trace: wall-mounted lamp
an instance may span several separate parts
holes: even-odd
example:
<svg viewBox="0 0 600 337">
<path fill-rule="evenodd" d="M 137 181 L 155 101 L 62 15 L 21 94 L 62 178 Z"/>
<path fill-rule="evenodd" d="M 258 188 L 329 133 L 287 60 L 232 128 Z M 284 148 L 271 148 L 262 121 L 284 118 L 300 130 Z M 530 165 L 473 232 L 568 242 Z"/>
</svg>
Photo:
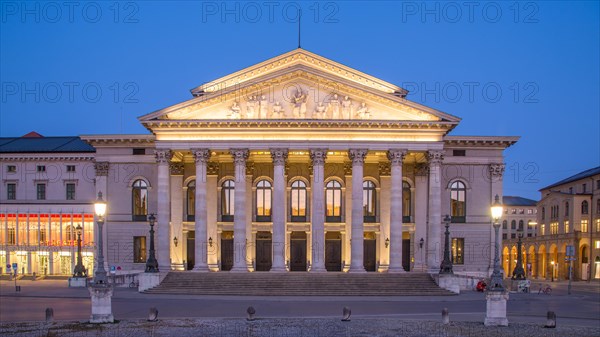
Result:
<svg viewBox="0 0 600 337">
<path fill-rule="evenodd" d="M 390 242 L 389 238 L 386 238 L 385 243 L 385 248 L 388 248 L 390 243 Z"/>
<path fill-rule="evenodd" d="M 419 248 L 423 248 L 424 243 L 424 239 L 422 237 L 419 242 Z"/>
<path fill-rule="evenodd" d="M 173 240 L 175 247 L 179 246 L 178 245 L 178 241 L 177 237 L 174 237 Z"/>
<path fill-rule="evenodd" d="M 212 237 L 209 237 L 208 244 L 209 242 L 209 247 L 213 247 L 213 241 Z"/>
</svg>

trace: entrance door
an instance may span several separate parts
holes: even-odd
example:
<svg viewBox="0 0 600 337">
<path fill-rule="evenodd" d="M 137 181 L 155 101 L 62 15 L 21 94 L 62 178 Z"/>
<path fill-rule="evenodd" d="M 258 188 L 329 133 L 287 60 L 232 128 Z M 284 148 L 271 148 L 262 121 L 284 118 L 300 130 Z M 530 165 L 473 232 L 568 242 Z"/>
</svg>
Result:
<svg viewBox="0 0 600 337">
<path fill-rule="evenodd" d="M 256 235 L 256 271 L 270 271 L 272 264 L 272 236 L 271 232 L 259 231 Z"/>
<path fill-rule="evenodd" d="M 327 271 L 342 271 L 341 258 L 341 236 L 340 232 L 326 232 L 325 251 L 325 266 Z"/>
<path fill-rule="evenodd" d="M 364 232 L 364 236 L 363 264 L 366 271 L 371 272 L 376 271 L 376 240 L 374 232 Z"/>
<path fill-rule="evenodd" d="M 233 266 L 234 254 L 233 231 L 223 231 L 221 235 L 221 271 L 227 271 L 231 270 Z"/>
<path fill-rule="evenodd" d="M 291 241 L 290 250 L 291 257 L 290 260 L 290 271 L 307 271 L 307 260 L 306 256 L 307 252 L 307 241 L 306 232 L 292 232 L 290 240 Z"/>
<path fill-rule="evenodd" d="M 187 235 L 187 255 L 186 259 L 187 263 L 186 268 L 188 270 L 192 270 L 195 264 L 195 231 L 189 231 Z"/>
<path fill-rule="evenodd" d="M 410 271 L 410 243 L 411 245 L 410 239 L 403 239 L 402 246 L 402 264 L 405 271 Z"/>
</svg>

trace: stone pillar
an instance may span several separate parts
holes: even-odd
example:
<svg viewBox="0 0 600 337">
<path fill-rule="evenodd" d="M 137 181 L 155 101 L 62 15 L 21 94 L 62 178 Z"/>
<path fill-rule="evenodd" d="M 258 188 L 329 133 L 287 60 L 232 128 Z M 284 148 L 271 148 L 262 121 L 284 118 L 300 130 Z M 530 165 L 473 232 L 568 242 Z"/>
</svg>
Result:
<svg viewBox="0 0 600 337">
<path fill-rule="evenodd" d="M 415 193 L 413 198 L 415 206 L 415 222 L 414 245 L 413 243 L 415 261 L 414 266 L 414 270 L 423 272 L 426 271 L 426 247 L 425 243 L 427 239 L 427 210 L 428 196 L 427 183 L 428 177 L 428 164 L 417 164 L 415 167 Z M 422 245 L 420 239 L 424 239 Z"/>
<path fill-rule="evenodd" d="M 234 211 L 234 262 L 231 271 L 236 272 L 244 272 L 248 271 L 246 263 L 246 220 L 247 216 L 246 197 L 246 161 L 249 156 L 249 149 L 231 149 L 230 152 L 234 159 L 235 171 Z"/>
<path fill-rule="evenodd" d="M 207 252 L 207 219 L 207 163 L 211 155 L 210 150 L 208 149 L 191 149 L 195 160 L 196 176 L 195 199 L 195 264 L 193 270 L 203 272 L 209 271 L 208 267 Z"/>
<path fill-rule="evenodd" d="M 348 153 L 350 158 L 352 161 L 352 212 L 351 225 L 352 231 L 351 235 L 352 239 L 351 246 L 351 263 L 349 272 L 365 272 L 364 266 L 363 255 L 364 228 L 363 225 L 364 220 L 363 207 L 363 170 L 364 160 L 368 151 L 367 149 L 350 149 Z"/>
<path fill-rule="evenodd" d="M 379 270 L 380 272 L 389 270 L 390 262 L 390 244 L 386 248 L 385 241 L 387 239 L 391 239 L 390 234 L 390 224 L 389 220 L 391 215 L 391 185 L 392 187 L 391 178 L 391 164 L 388 162 L 379 163 L 379 176 L 380 184 L 379 205 L 380 227 L 381 239 L 378 245 L 380 247 L 379 264 Z"/>
<path fill-rule="evenodd" d="M 218 271 L 218 257 L 220 245 L 219 243 L 217 229 L 218 205 L 218 198 L 220 198 L 220 194 L 218 192 L 218 176 L 219 164 L 215 162 L 208 162 L 207 167 L 207 181 L 206 186 L 207 192 L 206 196 L 207 200 L 206 202 L 207 212 L 207 234 L 209 242 L 207 255 L 208 267 L 211 271 Z"/>
<path fill-rule="evenodd" d="M 439 272 L 440 262 L 440 258 L 442 250 L 441 243 L 441 163 L 444 157 L 444 151 L 429 151 L 427 154 L 429 166 L 429 200 L 427 252 L 427 268 L 430 273 L 435 273 Z"/>
<path fill-rule="evenodd" d="M 176 162 L 178 163 L 170 163 L 170 183 L 171 207 L 170 211 L 171 217 L 171 236 L 169 241 L 171 248 L 170 253 L 172 258 L 171 261 L 171 269 L 178 270 L 185 270 L 185 266 L 183 264 L 183 249 L 184 245 L 183 230 L 183 179 L 184 167 L 183 163 Z M 176 247 L 173 240 L 176 237 L 178 241 L 178 245 Z"/>
<path fill-rule="evenodd" d="M 344 252 L 344 265 L 343 270 L 347 272 L 349 270 L 351 261 L 352 260 L 351 251 L 352 223 L 351 219 L 352 209 L 352 162 L 344 162 L 345 183 L 345 187 L 343 188 L 344 210 L 343 214 L 344 216 L 344 227 L 346 230 L 345 234 L 344 247 L 343 254 Z"/>
<path fill-rule="evenodd" d="M 155 156 L 158 167 L 158 174 L 157 205 L 157 251 L 156 251 L 159 270 L 166 271 L 170 270 L 171 263 L 170 254 L 170 211 L 169 207 L 170 203 L 169 178 L 169 162 L 172 157 L 172 152 L 169 150 L 160 149 L 162 150 L 155 150 Z"/>
<path fill-rule="evenodd" d="M 505 168 L 505 164 L 490 164 L 488 167 L 488 176 L 490 180 L 490 199 L 489 206 L 493 203 L 496 195 L 498 195 L 501 201 L 503 195 L 502 191 L 503 175 Z M 489 267 L 488 271 L 490 276 L 493 270 L 494 261 L 495 245 L 498 244 L 498 247 L 502 248 L 502 234 L 503 230 L 501 225 L 498 234 L 498 238 L 493 237 L 495 236 L 493 227 L 491 223 L 494 220 L 490 218 L 490 230 L 489 229 L 490 237 L 488 241 L 490 244 L 490 248 Z M 508 270 L 500 271 L 506 276 L 511 276 L 513 271 L 512 267 Z M 511 260 L 511 265 L 515 262 Z M 500 268 L 504 265 L 501 263 Z"/>
<path fill-rule="evenodd" d="M 311 272 L 322 272 L 326 271 L 324 257 L 324 226 L 325 216 L 324 211 L 325 207 L 324 200 L 324 167 L 327 154 L 327 149 L 310 149 L 310 156 L 313 168 L 311 221 L 312 220 L 312 250 Z"/>
<path fill-rule="evenodd" d="M 108 189 L 109 162 L 94 162 L 95 174 L 95 184 L 96 192 L 94 195 L 94 202 L 96 199 L 99 192 L 102 192 L 103 199 L 107 204 L 107 214 L 104 225 L 102 230 L 104 238 L 107 238 L 107 229 L 109 225 L 108 217 L 110 214 L 110 205 L 111 207 L 110 195 Z M 103 240 L 103 252 L 105 252 L 104 269 L 108 271 L 108 265 L 110 258 L 108 251 L 108 239 Z M 93 231 L 94 235 L 94 242 L 99 242 L 99 232 L 97 234 L 96 217 L 94 217 Z M 52 254 L 54 253 L 50 253 L 49 258 L 49 265 L 48 270 L 50 275 L 54 273 L 54 269 Z M 48 219 L 47 237 L 50 238 L 51 232 L 50 219 Z M 97 262 L 97 248 L 94 254 L 94 269 Z M 90 274 L 94 274 L 90 270 Z"/>
<path fill-rule="evenodd" d="M 405 271 L 402 265 L 402 232 L 403 226 L 402 183 L 402 166 L 404 158 L 406 154 L 406 150 L 399 150 L 396 149 L 388 151 L 387 156 L 391 163 L 391 194 L 390 198 L 391 202 L 390 223 L 390 259 L 389 272 L 405 272 Z"/>
<path fill-rule="evenodd" d="M 286 187 L 285 184 L 285 164 L 288 154 L 288 149 L 270 149 L 271 156 L 273 160 L 274 169 L 273 173 L 274 187 L 273 195 L 272 216 L 273 226 L 272 228 L 273 260 L 271 271 L 278 272 L 286 271 L 285 260 L 285 247 L 286 219 L 285 196 Z"/>
</svg>

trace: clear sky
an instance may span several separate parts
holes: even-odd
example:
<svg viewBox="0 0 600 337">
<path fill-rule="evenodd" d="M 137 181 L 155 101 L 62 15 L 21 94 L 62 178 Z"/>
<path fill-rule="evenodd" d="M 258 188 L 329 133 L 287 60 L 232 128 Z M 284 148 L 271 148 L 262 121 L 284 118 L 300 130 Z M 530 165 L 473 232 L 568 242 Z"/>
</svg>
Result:
<svg viewBox="0 0 600 337">
<path fill-rule="evenodd" d="M 117 133 L 147 133 L 137 122 L 137 117 L 190 98 L 189 89 L 224 75 L 291 50 L 297 47 L 297 10 L 302 9 L 302 44 L 303 48 L 410 90 L 409 99 L 463 118 L 453 135 L 519 135 L 522 140 L 506 151 L 505 194 L 539 199 L 539 188 L 586 169 L 600 165 L 600 8 L 597 1 L 567 2 L 434 2 L 409 1 L 397 2 L 290 2 L 268 1 L 244 2 L 172 2 L 150 1 L 138 2 L 0 1 L 0 59 L 1 93 L 0 137 L 19 136 L 34 130 L 46 136 Z"/>
</svg>

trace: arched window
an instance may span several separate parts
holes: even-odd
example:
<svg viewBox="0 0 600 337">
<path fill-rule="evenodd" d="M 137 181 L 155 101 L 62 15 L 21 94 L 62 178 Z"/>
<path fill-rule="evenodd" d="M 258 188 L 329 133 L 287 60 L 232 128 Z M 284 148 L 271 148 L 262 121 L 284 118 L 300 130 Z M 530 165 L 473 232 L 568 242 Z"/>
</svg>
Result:
<svg viewBox="0 0 600 337">
<path fill-rule="evenodd" d="M 464 223 L 466 220 L 466 187 L 464 183 L 459 181 L 456 181 L 451 184 L 451 207 L 452 223 Z"/>
<path fill-rule="evenodd" d="M 221 186 L 222 187 L 221 192 L 221 218 L 223 222 L 232 222 L 234 219 L 234 194 L 235 184 L 234 180 L 229 179 L 224 181 Z"/>
<path fill-rule="evenodd" d="M 148 188 L 147 184 L 144 180 L 138 179 L 133 183 L 132 190 L 132 195 L 133 221 L 147 221 L 148 207 Z"/>
<path fill-rule="evenodd" d="M 195 199 L 196 185 L 195 180 L 188 182 L 186 196 L 187 221 L 195 221 Z"/>
<path fill-rule="evenodd" d="M 366 180 L 363 183 L 363 210 L 364 222 L 371 223 L 376 222 L 376 186 L 372 181 Z"/>
<path fill-rule="evenodd" d="M 69 225 L 67 225 L 64 230 L 67 233 L 64 233 L 65 240 L 66 240 L 68 244 L 71 244 L 73 242 L 75 242 L 76 238 L 77 237 L 73 226 Z"/>
<path fill-rule="evenodd" d="M 588 202 L 584 200 L 581 204 L 581 214 L 588 214 Z"/>
<path fill-rule="evenodd" d="M 516 229 L 516 220 L 512 220 L 511 223 L 511 229 L 514 230 Z"/>
<path fill-rule="evenodd" d="M 342 204 L 341 200 L 342 196 L 342 191 L 341 184 L 337 181 L 333 180 L 326 183 L 326 195 L 325 193 L 326 201 L 326 222 L 341 222 L 341 216 Z"/>
<path fill-rule="evenodd" d="M 504 220 L 502 224 L 502 229 L 507 229 L 507 220 Z"/>
<path fill-rule="evenodd" d="M 256 221 L 263 222 L 267 222 L 271 221 L 271 214 L 272 192 L 272 186 L 270 182 L 266 180 L 262 180 L 257 183 L 256 190 Z"/>
<path fill-rule="evenodd" d="M 291 211 L 291 222 L 305 222 L 307 219 L 307 187 L 305 182 L 301 180 L 297 180 L 292 183 L 291 188 L 291 194 L 290 199 L 291 203 L 290 207 Z"/>
<path fill-rule="evenodd" d="M 518 230 L 523 231 L 524 229 L 524 222 L 523 220 L 519 220 L 518 229 Z"/>
<path fill-rule="evenodd" d="M 412 217 L 411 209 L 412 211 L 412 206 L 411 187 L 409 183 L 405 181 L 403 183 L 402 201 L 403 211 L 403 221 L 404 223 L 408 223 L 412 222 L 411 215 Z"/>
<path fill-rule="evenodd" d="M 569 216 L 569 202 L 566 202 L 565 205 L 565 216 Z"/>
</svg>

